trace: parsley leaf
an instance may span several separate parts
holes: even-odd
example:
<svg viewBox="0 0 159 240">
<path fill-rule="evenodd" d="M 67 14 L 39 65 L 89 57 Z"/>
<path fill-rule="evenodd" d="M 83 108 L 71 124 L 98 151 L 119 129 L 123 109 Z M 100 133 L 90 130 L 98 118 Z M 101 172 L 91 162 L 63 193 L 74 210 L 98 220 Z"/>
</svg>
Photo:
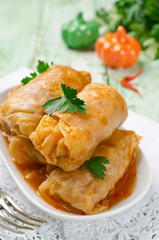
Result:
<svg viewBox="0 0 159 240">
<path fill-rule="evenodd" d="M 50 67 L 48 63 L 44 63 L 44 62 L 39 60 L 38 63 L 37 69 L 38 73 L 42 73 L 48 69 Z M 32 74 L 31 72 L 30 77 L 26 77 L 21 80 L 22 84 L 24 85 L 28 83 L 30 81 L 37 76 L 37 73 L 35 72 L 33 73 Z M 53 63 L 54 62 L 51 62 L 51 66 Z"/>
<path fill-rule="evenodd" d="M 105 157 L 101 156 L 96 156 L 98 157 L 93 157 L 91 158 L 82 165 L 82 166 L 88 170 L 91 170 L 93 173 L 95 175 L 102 180 L 104 180 L 105 172 L 103 171 L 107 171 L 106 166 L 105 168 L 104 164 L 110 164 L 109 160 Z"/>
<path fill-rule="evenodd" d="M 43 73 L 45 71 L 50 67 L 48 63 L 44 63 L 44 62 L 39 60 L 38 63 L 37 70 L 39 73 Z M 53 63 L 54 62 L 51 62 L 51 66 Z"/>
<path fill-rule="evenodd" d="M 36 74 L 38 73 L 34 72 L 30 74 L 30 77 L 26 77 L 21 80 L 22 84 L 24 85 L 28 83 L 30 81 L 38 75 Z"/>
<path fill-rule="evenodd" d="M 67 110 L 71 113 L 77 112 L 78 113 L 86 113 L 86 108 L 88 108 L 88 107 L 85 103 L 84 105 L 84 101 L 78 98 L 77 97 L 77 90 L 66 86 L 66 84 L 61 84 L 61 87 L 63 92 L 62 96 L 54 99 L 49 100 L 44 104 L 41 106 L 47 109 L 45 109 L 46 114 L 50 114 L 49 115 L 53 113 L 57 110 L 59 110 L 59 112 L 64 112 Z"/>
</svg>

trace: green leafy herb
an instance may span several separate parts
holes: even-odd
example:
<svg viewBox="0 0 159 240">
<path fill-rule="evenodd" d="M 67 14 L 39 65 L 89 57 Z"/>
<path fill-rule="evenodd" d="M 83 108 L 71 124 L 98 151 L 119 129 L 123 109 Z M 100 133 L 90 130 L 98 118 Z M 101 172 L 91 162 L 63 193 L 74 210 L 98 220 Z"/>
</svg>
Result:
<svg viewBox="0 0 159 240">
<path fill-rule="evenodd" d="M 46 114 L 50 114 L 49 115 L 53 113 L 57 110 L 59 110 L 59 112 L 64 112 L 67 110 L 71 113 L 77 112 L 78 113 L 86 113 L 86 110 L 88 106 L 85 103 L 84 105 L 84 101 L 78 98 L 77 97 L 77 90 L 69 87 L 70 86 L 66 86 L 66 84 L 61 84 L 61 87 L 63 92 L 62 96 L 54 99 L 52 99 L 46 102 L 42 107 L 46 108 L 45 110 Z"/>
<path fill-rule="evenodd" d="M 95 175 L 102 180 L 104 180 L 105 172 L 106 170 L 107 172 L 106 166 L 105 168 L 104 164 L 110 164 L 109 160 L 105 157 L 101 156 L 96 156 L 98 157 L 93 157 L 91 158 L 82 165 L 82 166 L 88 170 L 91 170 L 93 173 Z"/>
<path fill-rule="evenodd" d="M 153 234 L 152 237 L 152 239 L 154 239 L 156 235 L 157 234 Z"/>
<path fill-rule="evenodd" d="M 21 80 L 22 84 L 24 85 L 28 83 L 30 81 L 37 76 L 37 73 L 35 72 L 33 73 L 32 74 L 31 72 L 30 77 L 26 77 Z"/>
<path fill-rule="evenodd" d="M 38 62 L 37 69 L 38 73 L 43 73 L 45 71 L 50 67 L 48 63 L 44 63 L 44 62 L 39 60 Z M 30 74 L 30 77 L 26 77 L 21 80 L 22 84 L 24 85 L 31 81 L 31 80 L 37 76 L 37 73 L 35 72 L 34 72 Z M 51 62 L 51 66 L 53 63 L 54 62 Z"/>
<path fill-rule="evenodd" d="M 96 10 L 96 19 L 99 24 L 105 26 L 107 32 L 114 31 L 119 25 L 123 25 L 125 27 L 129 34 L 136 38 L 141 44 L 146 55 L 153 59 L 159 58 L 159 0 L 117 0 L 110 11 L 106 11 L 104 8 Z M 151 45 L 153 40 L 153 46 Z"/>
<path fill-rule="evenodd" d="M 37 70 L 39 73 L 43 73 L 45 71 L 50 67 L 48 63 L 44 63 L 44 62 L 39 60 L 38 63 Z M 51 65 L 53 65 L 53 62 L 51 62 Z"/>
</svg>

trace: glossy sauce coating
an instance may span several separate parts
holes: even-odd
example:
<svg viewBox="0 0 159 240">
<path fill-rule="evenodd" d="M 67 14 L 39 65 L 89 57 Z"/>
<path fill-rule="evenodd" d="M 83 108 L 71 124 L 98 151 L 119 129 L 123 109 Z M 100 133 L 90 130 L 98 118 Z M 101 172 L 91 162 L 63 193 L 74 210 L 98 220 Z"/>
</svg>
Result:
<svg viewBox="0 0 159 240">
<path fill-rule="evenodd" d="M 68 203 L 62 200 L 59 196 L 49 197 L 49 194 L 45 195 L 41 195 L 39 191 L 39 187 L 43 181 L 45 181 L 48 176 L 46 168 L 46 165 L 36 164 L 38 163 L 30 164 L 17 164 L 17 163 L 14 158 L 13 161 L 17 168 L 21 173 L 24 179 L 31 187 L 36 193 L 39 196 L 44 199 L 45 202 L 57 209 L 68 213 L 84 215 L 85 214 L 81 211 L 73 207 Z M 119 180 L 116 184 L 114 189 L 110 191 L 108 195 L 105 199 L 101 201 L 108 202 L 110 208 L 124 199 L 130 196 L 135 188 L 137 176 L 136 166 L 136 162 L 134 159 L 129 166 L 122 179 Z M 8 147 L 9 142 L 8 137 L 4 136 L 5 141 Z"/>
</svg>

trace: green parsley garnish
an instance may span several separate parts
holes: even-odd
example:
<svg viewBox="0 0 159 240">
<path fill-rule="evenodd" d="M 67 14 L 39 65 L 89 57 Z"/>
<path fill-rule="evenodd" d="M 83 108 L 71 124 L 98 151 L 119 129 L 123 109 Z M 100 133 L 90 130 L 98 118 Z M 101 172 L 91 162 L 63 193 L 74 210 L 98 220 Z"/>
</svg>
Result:
<svg viewBox="0 0 159 240">
<path fill-rule="evenodd" d="M 104 180 L 105 172 L 106 170 L 107 172 L 106 166 L 105 168 L 104 164 L 110 164 L 109 160 L 105 157 L 101 156 L 96 156 L 98 157 L 93 157 L 91 158 L 82 165 L 82 166 L 88 170 L 91 170 L 93 173 L 95 175 L 102 180 Z"/>
<path fill-rule="evenodd" d="M 78 113 L 86 113 L 86 109 L 89 107 L 85 104 L 84 105 L 84 101 L 78 98 L 77 97 L 77 90 L 69 87 L 70 86 L 66 86 L 66 84 L 61 84 L 61 87 L 63 92 L 62 96 L 54 99 L 48 100 L 42 107 L 46 108 L 45 110 L 46 114 L 50 114 L 49 115 L 53 113 L 57 110 L 59 110 L 59 112 L 64 112 L 67 110 L 71 113 L 77 112 Z"/>
<path fill-rule="evenodd" d="M 38 73 L 43 73 L 45 71 L 50 67 L 48 63 L 44 63 L 44 62 L 39 60 L 38 62 L 37 69 Z M 21 80 L 22 84 L 24 85 L 31 81 L 31 80 L 37 76 L 37 73 L 35 72 L 34 72 L 30 74 L 30 77 L 26 77 Z M 51 66 L 53 63 L 54 62 L 51 62 Z"/>
<path fill-rule="evenodd" d="M 43 73 L 45 71 L 50 67 L 48 63 L 44 63 L 44 62 L 39 60 L 37 68 L 37 70 L 39 73 Z M 51 62 L 51 65 L 53 65 L 53 62 Z"/>
<path fill-rule="evenodd" d="M 38 73 L 34 72 L 30 74 L 30 77 L 26 77 L 21 80 L 22 84 L 24 85 L 28 83 L 30 81 L 38 75 L 36 74 Z"/>
</svg>

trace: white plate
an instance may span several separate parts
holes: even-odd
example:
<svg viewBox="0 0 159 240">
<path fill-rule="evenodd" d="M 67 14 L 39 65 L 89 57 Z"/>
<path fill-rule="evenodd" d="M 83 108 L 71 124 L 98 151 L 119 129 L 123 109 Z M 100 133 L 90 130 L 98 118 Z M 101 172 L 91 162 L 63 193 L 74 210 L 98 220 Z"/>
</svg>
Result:
<svg viewBox="0 0 159 240">
<path fill-rule="evenodd" d="M 34 205 L 47 214 L 55 218 L 58 218 L 64 220 L 82 221 L 86 221 L 95 220 L 108 217 L 112 217 L 112 216 L 120 213 L 132 207 L 133 206 L 143 198 L 147 192 L 150 186 L 151 182 L 151 173 L 150 168 L 146 159 L 143 152 L 140 150 L 138 155 L 137 164 L 137 183 L 134 191 L 130 197 L 120 202 L 114 206 L 109 210 L 98 214 L 92 215 L 79 215 L 67 213 L 61 211 L 56 209 L 49 205 L 40 198 L 31 188 L 24 180 L 22 176 L 17 169 L 11 159 L 5 142 L 2 136 L 2 134 L 0 134 L 0 154 L 5 164 L 9 170 L 13 178 L 17 184 L 19 188 L 26 198 Z M 4 101 L 6 95 L 9 90 L 8 88 L 7 90 L 3 91 L 1 91 L 0 96 L 0 103 Z M 11 87 L 11 85 L 16 85 L 14 84 L 10 84 Z"/>
</svg>

